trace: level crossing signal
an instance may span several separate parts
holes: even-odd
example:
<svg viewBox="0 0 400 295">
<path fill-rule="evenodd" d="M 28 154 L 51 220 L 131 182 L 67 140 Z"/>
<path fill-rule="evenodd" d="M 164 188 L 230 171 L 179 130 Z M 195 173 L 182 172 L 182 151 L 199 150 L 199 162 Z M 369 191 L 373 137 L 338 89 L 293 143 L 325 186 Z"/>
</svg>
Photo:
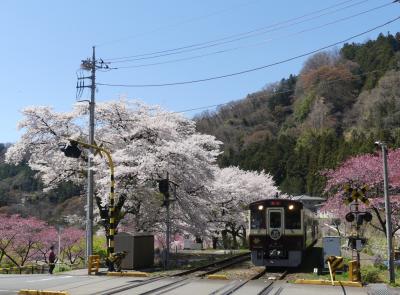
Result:
<svg viewBox="0 0 400 295">
<path fill-rule="evenodd" d="M 369 222 L 372 220 L 372 214 L 369 212 L 348 212 L 345 216 L 346 221 L 348 222 L 352 222 L 356 220 L 358 225 L 360 225 L 364 222 L 362 221 Z"/>
<path fill-rule="evenodd" d="M 369 201 L 366 195 L 367 189 L 368 191 L 368 186 L 366 185 L 361 186 L 363 187 L 352 187 L 348 184 L 346 184 L 344 188 L 346 194 L 344 202 L 347 204 L 349 204 L 354 201 L 358 201 L 358 200 L 367 205 L 369 204 Z"/>
<path fill-rule="evenodd" d="M 158 181 L 159 183 L 159 191 L 163 194 L 165 194 L 169 192 L 169 183 L 168 179 L 162 179 Z"/>
<path fill-rule="evenodd" d="M 344 265 L 343 261 L 343 257 L 337 256 L 328 256 L 326 259 L 327 264 L 329 265 L 332 272 L 333 273 L 337 271 L 338 270 L 342 269 Z"/>
</svg>

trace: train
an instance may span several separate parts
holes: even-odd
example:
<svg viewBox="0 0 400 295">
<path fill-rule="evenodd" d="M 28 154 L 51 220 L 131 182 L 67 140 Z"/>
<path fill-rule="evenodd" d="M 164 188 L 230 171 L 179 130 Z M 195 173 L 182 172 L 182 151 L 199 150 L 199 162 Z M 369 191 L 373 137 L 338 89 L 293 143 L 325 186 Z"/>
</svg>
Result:
<svg viewBox="0 0 400 295">
<path fill-rule="evenodd" d="M 249 205 L 249 222 L 248 239 L 252 263 L 257 266 L 297 267 L 301 264 L 306 249 L 314 245 L 318 238 L 318 222 L 315 214 L 304 206 L 302 202 L 289 199 L 279 199 L 275 198 L 256 201 Z"/>
</svg>

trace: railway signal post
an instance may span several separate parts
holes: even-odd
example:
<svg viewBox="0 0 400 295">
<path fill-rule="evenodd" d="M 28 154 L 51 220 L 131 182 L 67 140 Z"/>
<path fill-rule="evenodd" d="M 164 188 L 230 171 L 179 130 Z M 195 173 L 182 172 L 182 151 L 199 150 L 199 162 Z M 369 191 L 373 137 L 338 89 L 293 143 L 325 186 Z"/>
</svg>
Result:
<svg viewBox="0 0 400 295">
<path fill-rule="evenodd" d="M 370 212 L 366 211 L 359 211 L 359 205 L 360 205 L 359 201 L 367 205 L 370 203 L 366 195 L 368 188 L 366 185 L 359 187 L 353 187 L 349 184 L 345 186 L 345 197 L 344 202 L 350 205 L 350 212 L 347 213 L 345 217 L 346 221 L 354 225 L 355 221 L 355 226 L 356 234 L 348 237 L 349 241 L 348 241 L 353 253 L 356 252 L 356 266 L 352 269 L 355 273 L 353 277 L 361 278 L 360 267 L 360 252 L 366 243 L 366 239 L 360 236 L 360 228 L 364 221 L 369 223 L 372 219 L 372 216 Z"/>
<path fill-rule="evenodd" d="M 161 192 L 164 196 L 163 205 L 164 206 L 166 207 L 166 244 L 165 261 L 165 265 L 167 269 L 169 264 L 170 244 L 170 207 L 170 202 L 176 200 L 176 190 L 177 184 L 169 180 L 169 175 L 167 172 L 167 178 L 165 179 L 158 180 L 160 194 Z M 170 183 L 172 183 L 174 187 L 173 190 L 174 194 L 174 198 L 172 200 L 170 197 Z"/>
<path fill-rule="evenodd" d="M 110 190 L 108 211 L 109 225 L 107 243 L 107 259 L 108 267 L 110 271 L 113 269 L 113 264 L 114 242 L 116 216 L 115 215 L 115 193 L 114 164 L 110 152 L 103 148 L 102 145 L 98 146 L 95 144 L 90 144 L 73 139 L 69 139 L 69 144 L 65 146 L 61 146 L 60 149 L 67 157 L 79 158 L 82 152 L 78 146 L 79 144 L 85 148 L 92 150 L 96 150 L 95 155 L 99 154 L 102 158 L 102 154 L 105 154 L 107 158 L 110 171 Z M 87 258 L 91 257 L 91 255 Z"/>
</svg>

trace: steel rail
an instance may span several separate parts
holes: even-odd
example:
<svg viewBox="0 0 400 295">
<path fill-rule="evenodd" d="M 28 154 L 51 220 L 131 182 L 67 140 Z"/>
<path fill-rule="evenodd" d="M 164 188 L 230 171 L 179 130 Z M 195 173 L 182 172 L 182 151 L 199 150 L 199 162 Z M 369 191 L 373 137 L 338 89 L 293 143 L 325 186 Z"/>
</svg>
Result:
<svg viewBox="0 0 400 295">
<path fill-rule="evenodd" d="M 255 280 L 263 276 L 266 272 L 266 268 L 263 269 L 263 270 L 249 278 L 243 281 L 240 281 L 230 288 L 219 295 L 228 295 L 233 293 L 239 289 L 252 280 Z M 215 293 L 210 293 L 210 295 L 213 294 L 217 294 Z"/>
<path fill-rule="evenodd" d="M 229 295 L 235 292 L 242 287 L 252 280 L 256 280 L 263 276 L 267 273 L 267 268 L 264 268 L 263 270 L 249 278 L 241 282 L 239 282 L 229 289 L 220 294 L 221 295 Z M 266 294 L 271 291 L 273 282 L 271 282 L 263 289 L 262 289 L 260 293 L 257 294 Z M 281 280 L 287 275 L 288 271 L 286 270 L 279 276 L 278 280 Z M 283 290 L 279 289 L 278 290 L 274 295 L 277 295 Z M 268 288 L 269 288 L 268 292 L 266 293 L 265 293 Z M 213 294 L 217 294 L 215 293 L 210 293 L 210 295 Z"/>
<path fill-rule="evenodd" d="M 209 264 L 184 271 L 179 273 L 163 276 L 159 276 L 148 279 L 138 283 L 130 284 L 126 284 L 120 287 L 115 287 L 101 293 L 96 293 L 96 295 L 111 295 L 115 294 L 132 289 L 161 280 L 166 278 L 175 277 L 185 276 L 202 270 L 213 266 L 218 265 L 250 255 L 251 254 L 247 252 L 241 254 L 226 258 L 226 259 L 219 260 Z M 178 283 L 188 279 L 189 278 L 185 278 L 169 284 L 167 286 L 171 286 Z M 235 261 L 232 265 L 239 262 Z M 196 276 L 202 276 L 202 274 Z M 223 268 L 228 267 L 227 265 Z M 164 287 L 167 287 L 165 284 Z M 248 259 L 248 257 L 245 258 Z"/>
<path fill-rule="evenodd" d="M 250 255 L 243 257 L 234 257 L 236 258 L 232 260 L 225 264 L 221 265 L 221 266 L 205 272 L 197 275 L 195 276 L 199 277 L 203 277 L 207 275 L 213 274 L 221 270 L 231 266 L 242 262 L 248 260 Z"/>
<path fill-rule="evenodd" d="M 241 257 L 248 256 L 251 254 L 248 252 L 241 254 L 226 258 L 226 259 L 219 260 L 206 265 L 200 266 L 196 268 L 181 272 L 173 275 L 174 276 L 182 276 L 200 271 L 205 269 L 208 268 L 219 265 L 219 264 L 223 264 L 226 262 L 234 260 Z"/>
</svg>

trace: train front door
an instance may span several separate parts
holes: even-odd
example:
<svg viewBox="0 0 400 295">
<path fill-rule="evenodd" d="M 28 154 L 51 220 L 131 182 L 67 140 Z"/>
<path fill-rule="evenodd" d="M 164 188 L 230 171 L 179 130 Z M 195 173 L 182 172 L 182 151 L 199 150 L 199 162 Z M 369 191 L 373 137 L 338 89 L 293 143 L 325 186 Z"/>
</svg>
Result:
<svg viewBox="0 0 400 295">
<path fill-rule="evenodd" d="M 268 231 L 268 235 L 269 235 L 271 239 L 276 240 L 280 239 L 280 238 L 283 234 L 284 227 L 283 223 L 284 209 L 282 208 L 268 208 L 267 211 Z"/>
</svg>

